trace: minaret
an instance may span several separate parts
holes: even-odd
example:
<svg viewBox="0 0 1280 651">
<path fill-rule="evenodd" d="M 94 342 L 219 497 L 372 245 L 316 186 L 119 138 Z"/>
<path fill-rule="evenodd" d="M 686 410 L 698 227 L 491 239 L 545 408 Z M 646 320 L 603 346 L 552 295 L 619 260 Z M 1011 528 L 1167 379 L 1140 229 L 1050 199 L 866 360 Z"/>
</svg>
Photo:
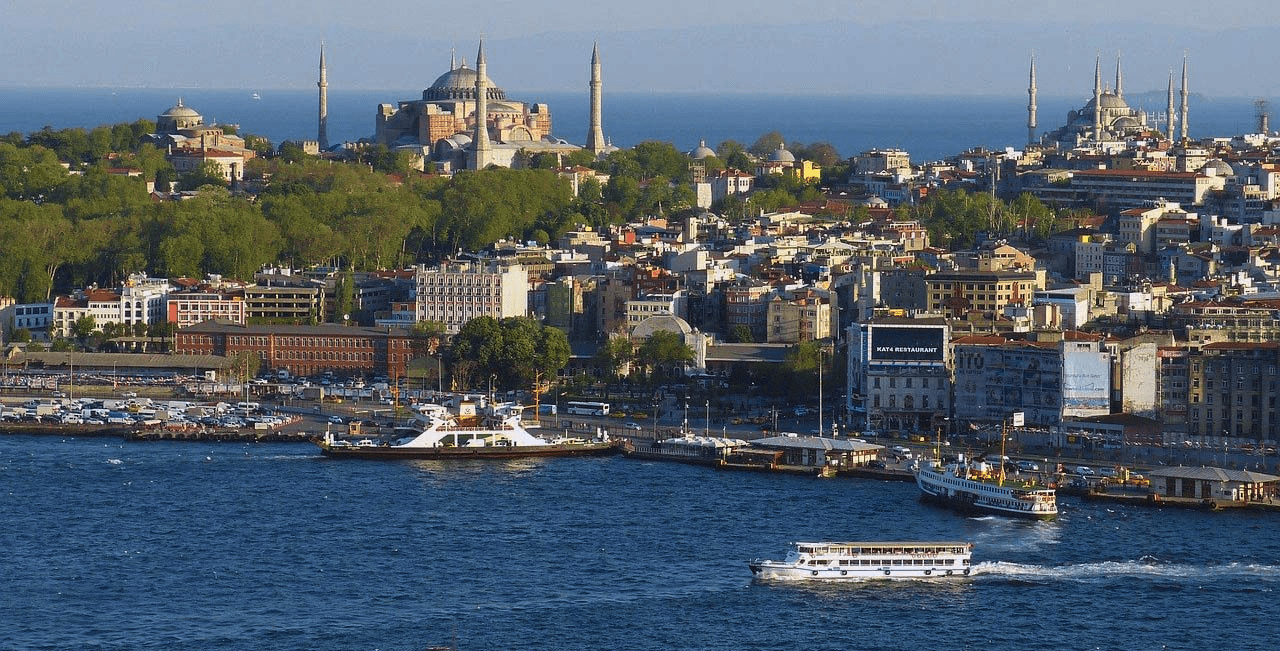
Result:
<svg viewBox="0 0 1280 651">
<path fill-rule="evenodd" d="M 1096 58 L 1095 69 L 1094 98 L 1094 130 L 1093 139 L 1095 143 L 1102 141 L 1102 115 L 1101 110 L 1102 98 L 1101 100 L 1102 90 L 1100 72 L 1100 56 Z"/>
<path fill-rule="evenodd" d="M 476 101 L 475 116 L 476 124 L 473 138 L 474 154 L 474 164 L 473 169 L 480 170 L 488 166 L 490 160 L 491 146 L 487 124 L 487 95 L 488 91 L 487 76 L 487 65 L 483 48 L 483 39 L 481 39 L 476 60 L 476 83 L 475 87 Z"/>
<path fill-rule="evenodd" d="M 318 144 L 320 151 L 328 150 L 327 127 L 327 73 L 323 42 L 322 41 L 320 53 L 318 91 Z"/>
<path fill-rule="evenodd" d="M 1185 144 L 1188 137 L 1188 85 L 1187 64 L 1185 54 L 1184 56 L 1182 70 L 1182 83 L 1180 93 L 1180 98 L 1181 102 L 1179 114 L 1179 132 L 1180 140 Z"/>
<path fill-rule="evenodd" d="M 591 77 L 589 86 L 590 92 L 590 106 L 589 129 L 587 137 L 586 148 L 598 157 L 605 151 L 605 139 L 602 131 L 601 120 L 601 90 L 602 86 L 601 65 L 598 50 L 598 44 L 594 44 L 591 62 Z"/>
<path fill-rule="evenodd" d="M 1030 79 L 1028 91 L 1029 96 L 1028 113 L 1028 145 L 1035 144 L 1036 140 L 1037 118 L 1037 94 L 1036 75 L 1034 54 L 1032 54 L 1030 62 Z"/>
<path fill-rule="evenodd" d="M 1121 58 L 1119 52 L 1117 52 L 1115 87 L 1115 96 L 1120 99 L 1123 99 L 1121 63 Z"/>
<path fill-rule="evenodd" d="M 1167 137 L 1170 142 L 1174 142 L 1176 117 L 1175 113 L 1174 92 L 1174 79 L 1171 67 L 1169 73 L 1167 96 Z"/>
</svg>

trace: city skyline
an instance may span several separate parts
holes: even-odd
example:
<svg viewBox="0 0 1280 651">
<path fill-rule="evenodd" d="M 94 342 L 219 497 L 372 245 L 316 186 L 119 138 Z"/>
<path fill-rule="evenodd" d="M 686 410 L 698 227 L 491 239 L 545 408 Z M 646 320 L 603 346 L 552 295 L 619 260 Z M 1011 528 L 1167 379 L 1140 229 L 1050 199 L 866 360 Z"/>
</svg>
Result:
<svg viewBox="0 0 1280 651">
<path fill-rule="evenodd" d="M 125 9 L 106 3 L 38 3 L 22 0 L 0 9 L 0 19 L 15 27 L 0 49 L 5 65 L 0 87 L 315 88 L 315 53 L 322 40 L 327 46 L 330 90 L 427 87 L 447 67 L 451 53 L 468 56 L 484 34 L 493 81 L 512 89 L 550 91 L 584 90 L 589 80 L 579 64 L 582 51 L 598 41 L 606 72 L 606 92 L 798 93 L 868 95 L 1013 95 L 1025 92 L 1027 59 L 1034 51 L 1041 94 L 1077 96 L 1087 90 L 1095 57 L 1123 54 L 1130 93 L 1157 92 L 1186 53 L 1195 83 L 1193 93 L 1229 97 L 1280 95 L 1280 74 L 1253 54 L 1267 51 L 1271 29 L 1280 24 L 1280 6 L 1255 7 L 1249 16 L 1227 15 L 1191 2 L 1134 2 L 1115 6 L 1093 0 L 1029 7 L 1011 1 L 970 5 L 924 0 L 912 0 L 889 7 L 807 0 L 782 6 L 754 1 L 687 7 L 665 0 L 601 10 L 581 0 L 550 0 L 534 5 L 501 1 L 481 15 L 452 15 L 445 26 L 433 19 L 387 21 L 386 15 L 413 16 L 422 7 L 400 0 L 358 7 L 332 2 L 263 6 L 232 0 L 196 21 L 150 0 Z"/>
</svg>

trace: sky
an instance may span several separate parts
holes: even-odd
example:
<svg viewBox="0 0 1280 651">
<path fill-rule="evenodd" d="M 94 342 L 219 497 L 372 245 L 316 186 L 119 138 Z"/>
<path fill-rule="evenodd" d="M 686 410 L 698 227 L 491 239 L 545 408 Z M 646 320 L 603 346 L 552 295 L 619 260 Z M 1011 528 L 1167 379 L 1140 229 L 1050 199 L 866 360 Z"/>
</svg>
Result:
<svg viewBox="0 0 1280 651">
<path fill-rule="evenodd" d="M 1202 0 L 947 1 L 755 0 L 689 2 L 685 0 L 492 0 L 453 4 L 403 0 L 226 0 L 205 4 L 152 0 L 6 0 L 0 7 L 0 87 L 107 87 L 275 89 L 315 87 L 320 42 L 326 43 L 329 89 L 422 89 L 447 70 L 451 51 L 473 63 L 478 39 L 484 36 L 490 78 L 509 91 L 569 91 L 586 89 L 592 43 L 600 43 L 606 92 L 928 95 L 1014 95 L 1026 93 L 1028 58 L 1036 53 L 1039 93 L 1049 96 L 1083 96 L 1091 93 L 1094 58 L 1101 55 L 1106 82 L 1113 81 L 1117 52 L 1122 58 L 1126 94 L 1165 90 L 1170 72 L 1187 56 L 1192 93 L 1226 97 L 1280 96 L 1280 67 L 1270 65 L 1272 33 L 1280 26 L 1280 3 L 1235 3 L 1230 9 Z"/>
</svg>

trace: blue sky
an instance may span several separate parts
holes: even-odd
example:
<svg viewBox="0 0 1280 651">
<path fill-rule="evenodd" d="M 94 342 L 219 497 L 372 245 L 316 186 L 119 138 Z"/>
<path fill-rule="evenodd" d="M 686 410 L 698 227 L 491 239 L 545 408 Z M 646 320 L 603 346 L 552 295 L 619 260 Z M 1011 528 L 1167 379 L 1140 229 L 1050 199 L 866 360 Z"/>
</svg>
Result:
<svg viewBox="0 0 1280 651">
<path fill-rule="evenodd" d="M 1041 94 L 1079 96 L 1091 90 L 1094 56 L 1102 54 L 1105 77 L 1112 79 L 1116 52 L 1123 55 L 1126 92 L 1163 91 L 1171 67 L 1178 67 L 1185 51 L 1191 66 L 1191 91 L 1211 96 L 1280 96 L 1280 69 L 1271 65 L 1271 35 L 1280 24 L 1280 3 L 1220 4 L 1176 0 L 1160 2 L 1084 0 L 1053 2 L 898 0 L 894 2 L 840 2 L 832 0 L 743 0 L 738 2 L 537 0 L 472 2 L 481 9 L 468 13 L 459 2 L 443 18 L 431 12 L 442 3 L 401 0 L 344 1 L 334 0 L 225 0 L 215 3 L 77 0 L 9 0 L 0 6 L 4 35 L 0 42 L 0 87 L 60 86 L 258 88 L 313 88 L 319 42 L 327 42 L 330 89 L 421 89 L 447 69 L 451 47 L 472 62 L 478 37 L 485 34 L 491 78 L 509 90 L 582 90 L 587 82 L 587 63 L 593 40 L 601 44 L 607 90 L 617 92 L 909 94 L 1024 94 L 1028 54 L 1036 51 Z"/>
</svg>

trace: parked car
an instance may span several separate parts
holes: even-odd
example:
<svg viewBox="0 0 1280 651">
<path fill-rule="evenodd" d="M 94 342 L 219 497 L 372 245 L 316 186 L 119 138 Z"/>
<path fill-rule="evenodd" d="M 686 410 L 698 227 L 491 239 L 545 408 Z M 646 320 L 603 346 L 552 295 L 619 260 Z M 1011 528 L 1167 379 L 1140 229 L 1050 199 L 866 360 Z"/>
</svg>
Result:
<svg viewBox="0 0 1280 651">
<path fill-rule="evenodd" d="M 1034 462 L 1027 460 L 1021 460 L 1017 462 L 1016 461 L 1017 469 L 1022 472 L 1036 472 L 1040 471 L 1040 465 Z"/>
<path fill-rule="evenodd" d="M 1076 474 L 1083 476 L 1091 476 L 1096 475 L 1094 471 L 1090 466 L 1077 466 L 1074 470 Z"/>
<path fill-rule="evenodd" d="M 337 415 L 328 417 L 328 423 L 338 425 L 344 424 L 343 418 Z"/>
<path fill-rule="evenodd" d="M 638 431 L 642 429 L 638 423 L 631 421 L 627 421 L 629 422 L 624 423 L 624 428 L 630 430 L 636 430 Z"/>
</svg>

